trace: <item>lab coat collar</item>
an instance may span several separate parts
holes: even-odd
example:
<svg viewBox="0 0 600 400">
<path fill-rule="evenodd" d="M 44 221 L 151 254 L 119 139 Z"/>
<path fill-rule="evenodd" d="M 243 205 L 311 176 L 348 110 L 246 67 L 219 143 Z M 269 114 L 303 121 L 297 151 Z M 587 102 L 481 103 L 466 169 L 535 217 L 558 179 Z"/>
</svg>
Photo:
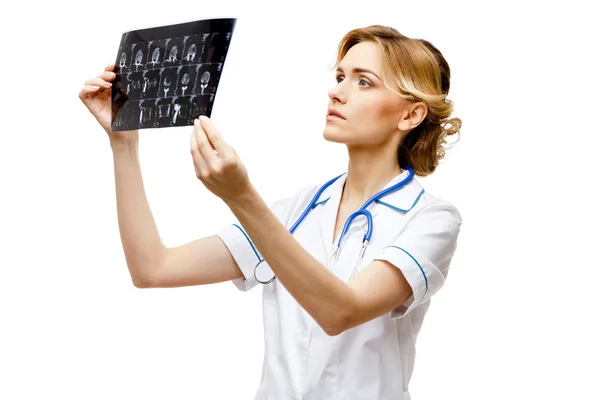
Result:
<svg viewBox="0 0 600 400">
<path fill-rule="evenodd" d="M 393 212 L 406 213 L 415 207 L 424 192 L 422 185 L 414 178 L 407 184 L 401 188 L 386 195 L 368 206 L 367 209 L 372 215 L 373 221 L 384 210 L 388 210 Z M 321 195 L 315 206 L 327 205 L 325 216 L 324 224 L 321 228 L 322 237 L 328 246 L 332 244 L 333 240 L 338 238 L 333 238 L 333 232 L 342 193 L 343 187 L 347 177 L 347 172 L 343 174 L 326 189 Z M 398 183 L 408 177 L 409 172 L 405 170 L 388 182 L 381 190 L 384 190 Z M 361 227 L 366 230 L 368 222 L 365 218 L 359 217 L 353 221 L 359 221 Z"/>
<path fill-rule="evenodd" d="M 422 186 L 414 176 L 411 181 L 400 189 L 392 192 L 383 197 L 370 205 L 367 209 L 375 216 L 381 208 L 377 205 L 382 205 L 395 211 L 405 213 L 411 210 L 418 202 L 424 191 Z M 315 206 L 326 203 L 333 199 L 337 209 L 339 203 L 344 185 L 347 177 L 347 172 L 339 177 L 334 183 L 321 194 L 320 198 Z M 381 190 L 384 190 L 398 183 L 408 177 L 409 172 L 405 170 L 388 182 Z"/>
</svg>

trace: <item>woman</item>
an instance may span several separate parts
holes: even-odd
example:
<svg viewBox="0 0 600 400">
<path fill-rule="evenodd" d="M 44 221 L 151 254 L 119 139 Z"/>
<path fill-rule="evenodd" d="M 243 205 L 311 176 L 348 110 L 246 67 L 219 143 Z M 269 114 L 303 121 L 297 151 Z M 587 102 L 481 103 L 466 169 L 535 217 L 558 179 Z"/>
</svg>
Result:
<svg viewBox="0 0 600 400">
<path fill-rule="evenodd" d="M 295 196 L 266 205 L 249 180 L 244 165 L 208 117 L 195 120 L 190 150 L 198 179 L 229 206 L 239 222 L 214 235 L 171 249 L 161 243 L 144 192 L 137 154 L 137 131 L 110 133 L 109 88 L 114 76 L 111 65 L 99 76 L 87 81 L 79 96 L 108 133 L 114 155 L 119 225 L 128 267 L 136 287 L 170 287 L 207 284 L 230 280 L 244 292 L 262 283 L 265 336 L 265 355 L 261 380 L 255 399 L 409 399 L 408 385 L 413 370 L 416 338 L 432 297 L 444 284 L 462 221 L 456 206 L 426 192 L 412 174 L 423 176 L 433 173 L 442 156 L 446 136 L 459 132 L 461 120 L 449 117 L 454 109 L 448 96 L 450 71 L 442 54 L 427 41 L 405 37 L 394 29 L 377 25 L 349 32 L 339 44 L 335 87 L 329 93 L 330 101 L 323 135 L 326 140 L 347 144 L 349 158 L 347 172 L 329 181 L 326 188 L 321 183 L 301 189 Z M 372 217 L 370 223 L 366 211 L 353 215 L 363 204 Z M 363 241 L 371 225 L 373 233 L 368 243 Z M 374 201 L 376 193 L 385 194 Z M 268 279 L 271 271 L 276 279 Z"/>
</svg>

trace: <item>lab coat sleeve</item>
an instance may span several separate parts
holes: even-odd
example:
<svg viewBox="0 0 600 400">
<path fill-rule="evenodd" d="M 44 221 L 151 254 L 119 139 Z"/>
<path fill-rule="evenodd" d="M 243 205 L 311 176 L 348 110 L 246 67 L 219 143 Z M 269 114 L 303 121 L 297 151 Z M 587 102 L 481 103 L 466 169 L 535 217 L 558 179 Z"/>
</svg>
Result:
<svg viewBox="0 0 600 400">
<path fill-rule="evenodd" d="M 246 292 L 258 285 L 258 281 L 254 278 L 254 269 L 262 259 L 262 256 L 240 224 L 236 222 L 217 233 L 229 250 L 244 276 L 233 280 L 232 283 L 241 291 Z M 282 224 L 288 228 L 292 225 L 291 217 L 293 211 L 305 207 L 310 197 L 316 190 L 316 185 L 308 185 L 303 187 L 292 196 L 283 198 L 276 201 L 271 204 L 270 209 Z"/>
<path fill-rule="evenodd" d="M 258 281 L 254 278 L 254 269 L 258 264 L 262 257 L 241 225 L 237 220 L 236 222 L 217 233 L 217 235 L 224 243 L 230 252 L 244 276 L 233 280 L 232 283 L 241 291 L 248 291 L 258 285 Z M 270 208 L 277 217 L 280 206 L 281 200 L 273 202 Z"/>
<path fill-rule="evenodd" d="M 429 301 L 432 296 L 439 291 L 445 282 L 451 261 L 456 249 L 458 236 L 462 222 L 461 216 L 457 208 L 448 201 L 442 200 L 428 205 L 418 210 L 398 237 L 391 243 L 382 249 L 374 259 L 379 260 L 386 260 L 401 270 L 412 289 L 413 295 L 403 304 L 390 312 L 389 319 L 395 319 L 403 317 L 419 306 Z"/>
</svg>

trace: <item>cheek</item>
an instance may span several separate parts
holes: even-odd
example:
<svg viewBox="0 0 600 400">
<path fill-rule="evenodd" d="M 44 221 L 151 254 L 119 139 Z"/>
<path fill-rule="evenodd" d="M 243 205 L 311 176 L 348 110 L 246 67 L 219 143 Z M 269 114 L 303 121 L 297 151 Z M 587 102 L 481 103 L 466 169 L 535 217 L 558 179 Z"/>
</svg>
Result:
<svg viewBox="0 0 600 400">
<path fill-rule="evenodd" d="M 387 99 L 387 101 L 383 101 L 378 104 L 379 117 L 383 119 L 389 120 L 393 120 L 397 118 L 399 114 L 401 108 L 401 104 L 395 99 Z"/>
<path fill-rule="evenodd" d="M 380 98 L 372 101 L 364 103 L 358 110 L 357 115 L 361 125 L 363 124 L 367 124 L 372 128 L 376 126 L 386 130 L 391 128 L 395 123 L 395 119 L 398 112 L 398 106 L 395 102 L 389 101 L 382 101 Z"/>
</svg>

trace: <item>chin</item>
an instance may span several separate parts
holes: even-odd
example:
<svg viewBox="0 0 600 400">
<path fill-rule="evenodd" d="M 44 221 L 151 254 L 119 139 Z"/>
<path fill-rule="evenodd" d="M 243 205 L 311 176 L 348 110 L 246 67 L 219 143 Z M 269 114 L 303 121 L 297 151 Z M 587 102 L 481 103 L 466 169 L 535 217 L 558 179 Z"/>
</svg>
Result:
<svg viewBox="0 0 600 400">
<path fill-rule="evenodd" d="M 326 126 L 323 131 L 323 138 L 328 141 L 330 142 L 341 143 L 345 143 L 344 136 L 345 136 L 343 132 L 339 129 L 330 126 Z"/>
</svg>

